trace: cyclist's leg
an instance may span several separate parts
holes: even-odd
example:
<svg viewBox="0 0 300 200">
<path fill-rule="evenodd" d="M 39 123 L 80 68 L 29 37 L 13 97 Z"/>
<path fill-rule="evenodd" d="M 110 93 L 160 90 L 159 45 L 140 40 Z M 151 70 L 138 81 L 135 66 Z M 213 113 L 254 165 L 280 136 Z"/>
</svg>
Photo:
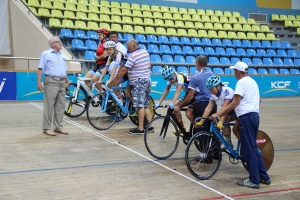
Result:
<svg viewBox="0 0 300 200">
<path fill-rule="evenodd" d="M 85 77 L 90 78 L 92 78 L 94 76 L 95 72 L 94 70 L 93 72 L 93 69 L 89 71 L 85 76 Z M 92 84 L 91 86 L 91 81 L 85 81 L 85 83 L 91 90 Z"/>
<path fill-rule="evenodd" d="M 191 104 L 189 105 L 188 106 L 188 107 L 186 111 L 186 116 L 192 124 L 193 122 L 193 105 Z"/>
<path fill-rule="evenodd" d="M 178 121 L 184 129 L 186 129 L 183 122 L 182 116 L 180 111 L 176 112 L 175 110 L 174 113 Z M 183 96 L 182 98 L 181 98 L 175 102 L 174 106 L 176 106 L 180 105 L 184 98 Z"/>
</svg>

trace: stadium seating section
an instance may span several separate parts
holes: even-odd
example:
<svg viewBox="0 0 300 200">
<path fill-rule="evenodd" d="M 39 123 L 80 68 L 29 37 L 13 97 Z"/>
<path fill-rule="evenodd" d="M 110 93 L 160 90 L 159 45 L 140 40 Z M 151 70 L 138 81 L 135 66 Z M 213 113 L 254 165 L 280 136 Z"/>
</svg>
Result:
<svg viewBox="0 0 300 200">
<path fill-rule="evenodd" d="M 136 39 L 144 49 L 148 51 L 153 64 L 152 73 L 161 73 L 162 67 L 165 63 L 176 66 L 178 71 L 193 74 L 197 73 L 196 67 L 192 66 L 195 62 L 195 57 L 201 54 L 209 57 L 209 65 L 214 66 L 209 68 L 214 74 L 233 74 L 232 70 L 223 67 L 232 65 L 241 60 L 250 65 L 249 74 L 299 74 L 300 54 L 292 47 L 290 42 L 280 40 L 276 38 L 273 31 L 266 25 L 259 25 L 253 18 L 246 19 L 237 12 L 203 9 L 181 8 L 133 3 L 91 0 L 22 0 L 37 17 L 44 20 L 49 29 L 60 36 L 65 46 L 79 58 L 93 61 L 99 41 L 97 31 L 100 27 L 119 32 L 119 41 L 124 43 L 131 38 Z M 272 14 L 271 21 L 284 23 L 285 27 L 296 28 L 300 35 L 300 16 Z"/>
</svg>

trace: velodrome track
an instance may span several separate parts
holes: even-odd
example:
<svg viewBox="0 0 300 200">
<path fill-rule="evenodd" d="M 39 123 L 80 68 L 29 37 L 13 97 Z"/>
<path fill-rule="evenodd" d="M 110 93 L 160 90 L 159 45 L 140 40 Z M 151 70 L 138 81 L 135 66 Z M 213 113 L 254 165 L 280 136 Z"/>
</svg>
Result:
<svg viewBox="0 0 300 200">
<path fill-rule="evenodd" d="M 260 116 L 261 120 L 260 129 L 266 132 L 272 139 L 275 149 L 275 156 L 273 164 L 269 171 L 272 181 L 270 186 L 262 185 L 259 190 L 236 186 L 236 180 L 247 178 L 247 173 L 241 164 L 233 165 L 228 160 L 228 156 L 224 154 L 220 169 L 210 180 L 202 181 L 197 180 L 190 174 L 185 165 L 184 158 L 185 145 L 181 142 L 177 151 L 170 159 L 159 161 L 152 158 L 147 151 L 144 145 L 143 136 L 127 134 L 128 129 L 134 127 L 128 118 L 115 124 L 112 128 L 106 131 L 98 131 L 89 124 L 85 115 L 75 119 L 64 117 L 65 130 L 71 133 L 67 136 L 59 135 L 53 137 L 42 134 L 42 102 L 0 102 L 0 119 L 0 200 L 29 199 L 123 199 L 251 199 L 299 199 L 300 193 L 300 140 L 299 131 L 300 97 L 291 97 L 289 98 L 268 98 L 262 99 Z"/>
</svg>

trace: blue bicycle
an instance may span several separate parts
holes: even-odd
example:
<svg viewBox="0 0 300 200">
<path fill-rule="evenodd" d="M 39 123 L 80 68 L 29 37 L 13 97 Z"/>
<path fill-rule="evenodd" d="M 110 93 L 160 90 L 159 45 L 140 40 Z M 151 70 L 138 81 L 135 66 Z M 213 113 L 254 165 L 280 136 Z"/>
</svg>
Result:
<svg viewBox="0 0 300 200">
<path fill-rule="evenodd" d="M 209 132 L 203 131 L 195 134 L 189 141 L 186 148 L 185 157 L 185 161 L 189 171 L 196 178 L 201 180 L 205 180 L 211 178 L 218 170 L 222 160 L 222 154 L 220 144 L 222 144 L 228 149 L 224 152 L 229 155 L 229 159 L 232 164 L 237 164 L 241 162 L 247 171 L 248 170 L 247 163 L 243 159 L 241 154 L 240 156 L 240 141 L 237 142 L 235 150 L 224 138 L 220 130 L 216 128 L 216 120 L 211 123 Z M 274 148 L 271 140 L 268 135 L 264 132 L 259 130 L 257 134 L 257 146 L 262 156 L 265 166 L 268 171 L 271 166 L 274 158 Z M 223 123 L 224 126 L 230 126 L 234 125 L 234 123 Z M 195 119 L 195 123 L 202 119 L 208 119 L 200 117 Z"/>
<path fill-rule="evenodd" d="M 100 93 L 91 98 L 88 104 L 87 109 L 87 117 L 90 124 L 95 128 L 99 130 L 106 130 L 113 126 L 115 122 L 125 118 L 130 114 L 134 113 L 135 111 L 129 98 L 124 91 L 127 87 L 113 87 L 110 89 L 108 89 L 103 82 L 102 87 L 104 88 L 105 92 Z M 151 118 L 153 118 L 154 114 L 153 106 L 155 105 L 153 98 L 150 95 L 149 109 L 150 107 Z M 129 117 L 132 122 L 138 127 L 138 116 L 136 112 L 136 115 L 130 115 Z M 120 90 L 124 92 L 122 92 L 123 101 L 121 103 L 113 91 Z M 145 125 L 147 122 L 147 120 L 144 120 Z"/>
</svg>

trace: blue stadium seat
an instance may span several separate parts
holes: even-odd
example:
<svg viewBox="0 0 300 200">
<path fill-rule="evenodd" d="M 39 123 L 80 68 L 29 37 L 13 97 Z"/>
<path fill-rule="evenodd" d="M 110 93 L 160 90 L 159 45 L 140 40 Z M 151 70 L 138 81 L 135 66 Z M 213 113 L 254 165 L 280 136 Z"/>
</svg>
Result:
<svg viewBox="0 0 300 200">
<path fill-rule="evenodd" d="M 86 40 L 85 45 L 88 51 L 89 50 L 96 51 L 98 47 L 97 43 L 93 40 Z"/>
<path fill-rule="evenodd" d="M 252 45 L 250 40 L 243 40 L 242 43 L 243 47 L 246 48 L 252 48 Z"/>
<path fill-rule="evenodd" d="M 224 72 L 222 68 L 216 67 L 214 68 L 213 69 L 213 73 L 216 74 L 224 74 Z"/>
<path fill-rule="evenodd" d="M 177 45 L 172 45 L 171 48 L 171 52 L 176 55 L 185 55 L 186 53 L 182 51 L 181 47 Z"/>
<path fill-rule="evenodd" d="M 160 66 L 156 66 L 156 65 L 152 67 L 152 73 L 159 74 L 163 73 L 162 72 L 162 67 Z"/>
<path fill-rule="evenodd" d="M 209 57 L 208 63 L 209 65 L 214 64 L 220 64 L 219 59 L 216 57 Z"/>
<path fill-rule="evenodd" d="M 147 50 L 146 46 L 143 44 L 139 44 L 139 47 L 145 50 Z M 128 49 L 127 46 L 126 48 Z M 125 46 L 125 45 L 124 44 L 124 46 Z"/>
<path fill-rule="evenodd" d="M 282 57 L 287 57 L 287 54 L 285 50 L 281 49 L 277 50 L 277 56 Z"/>
<path fill-rule="evenodd" d="M 264 65 L 263 64 L 263 63 L 261 59 L 262 58 L 253 58 L 253 65 L 258 66 Z"/>
<path fill-rule="evenodd" d="M 149 43 L 146 38 L 145 35 L 141 34 L 137 34 L 136 33 L 135 38 L 139 43 Z"/>
<path fill-rule="evenodd" d="M 188 68 L 184 66 L 178 66 L 177 68 L 177 72 L 181 72 L 186 74 L 190 73 L 188 71 Z"/>
<path fill-rule="evenodd" d="M 278 41 L 272 41 L 271 46 L 272 44 L 272 48 L 279 49 L 281 48 L 281 43 Z"/>
<path fill-rule="evenodd" d="M 196 67 L 192 66 L 191 68 L 190 66 L 190 74 L 193 74 L 191 75 L 196 74 L 198 73 L 198 72 Z"/>
<path fill-rule="evenodd" d="M 294 50 L 288 50 L 287 53 L 288 57 L 293 58 L 297 58 L 298 56 L 296 51 Z"/>
<path fill-rule="evenodd" d="M 270 57 L 277 57 L 277 55 L 275 51 L 276 50 L 270 49 L 268 49 L 267 52 L 267 56 Z"/>
<path fill-rule="evenodd" d="M 119 41 L 123 40 L 123 35 L 120 33 L 118 33 L 118 37 Z M 94 30 L 94 32 L 95 32 L 95 31 Z"/>
<path fill-rule="evenodd" d="M 81 39 L 88 39 L 88 37 L 85 32 L 86 31 L 81 30 L 77 30 L 77 28 L 74 32 L 74 38 Z"/>
<path fill-rule="evenodd" d="M 147 41 L 150 43 L 154 44 L 158 44 L 161 42 L 158 41 L 156 36 L 154 35 L 147 35 Z"/>
<path fill-rule="evenodd" d="M 273 65 L 273 62 L 271 58 L 263 58 L 263 65 Z"/>
<path fill-rule="evenodd" d="M 178 37 L 176 36 L 170 36 L 169 39 L 170 44 L 175 45 L 180 45 L 181 43 Z"/>
<path fill-rule="evenodd" d="M 262 43 L 262 47 L 266 49 L 271 48 L 273 48 L 269 40 L 263 40 Z"/>
<path fill-rule="evenodd" d="M 232 47 L 232 43 L 230 39 L 223 39 L 222 42 L 223 46 L 226 47 Z"/>
<path fill-rule="evenodd" d="M 248 74 L 258 74 L 257 70 L 254 68 L 249 68 L 248 70 Z"/>
<path fill-rule="evenodd" d="M 167 45 L 160 45 L 159 49 L 162 54 L 173 54 L 171 51 L 170 47 Z"/>
<path fill-rule="evenodd" d="M 258 74 L 268 74 L 268 71 L 264 68 L 259 68 L 258 70 Z"/>
<path fill-rule="evenodd" d="M 175 55 L 174 58 L 175 63 L 180 64 L 186 64 L 185 58 L 181 55 Z"/>
<path fill-rule="evenodd" d="M 232 57 L 231 60 L 231 64 L 234 65 L 239 61 L 240 61 L 240 59 L 236 57 Z"/>
<path fill-rule="evenodd" d="M 155 54 L 151 54 L 150 57 L 150 62 L 153 63 L 162 63 L 161 57 L 159 55 Z"/>
<path fill-rule="evenodd" d="M 88 60 L 95 60 L 95 58 L 96 52 L 94 51 L 85 51 L 85 59 Z"/>
<path fill-rule="evenodd" d="M 207 71 L 212 72 L 213 73 L 212 69 L 210 67 L 206 67 Z"/>
<path fill-rule="evenodd" d="M 279 74 L 278 70 L 274 68 L 270 68 L 269 70 L 270 74 Z"/>
<path fill-rule="evenodd" d="M 73 39 L 72 42 L 72 49 L 75 50 L 87 50 L 87 49 L 84 45 L 83 41 L 79 39 Z"/>
<path fill-rule="evenodd" d="M 242 47 L 243 46 L 241 40 L 237 39 L 233 39 L 232 42 L 232 47 L 239 48 L 237 47 Z"/>
<path fill-rule="evenodd" d="M 245 62 L 248 66 L 253 64 L 251 59 L 249 58 L 242 58 L 242 61 Z"/>
<path fill-rule="evenodd" d="M 267 55 L 265 50 L 263 49 L 257 49 L 257 56 L 261 57 L 265 57 Z"/>
<path fill-rule="evenodd" d="M 216 54 L 213 48 L 211 47 L 205 47 L 204 51 L 206 56 L 209 56 L 216 55 Z"/>
<path fill-rule="evenodd" d="M 193 56 L 187 56 L 186 59 L 186 63 L 189 64 L 195 64 L 196 58 Z"/>
<path fill-rule="evenodd" d="M 98 41 L 99 40 L 98 37 L 98 33 L 95 31 L 87 31 L 87 35 L 88 39 L 97 40 Z M 121 42 L 120 38 L 119 36 L 119 39 Z"/>
<path fill-rule="evenodd" d="M 252 57 L 258 56 L 257 55 L 257 54 L 255 50 L 253 49 L 247 49 L 247 56 Z"/>
<path fill-rule="evenodd" d="M 153 54 L 153 53 L 156 54 L 160 54 L 160 52 L 157 45 L 153 44 L 149 44 L 147 49 L 148 53 Z"/>
<path fill-rule="evenodd" d="M 300 73 L 299 69 L 298 69 L 292 68 L 294 69 L 290 69 L 290 73 L 293 74 L 300 74 Z"/>
<path fill-rule="evenodd" d="M 204 53 L 204 51 L 202 47 L 200 47 L 196 46 L 195 48 L 194 46 L 194 54 L 197 55 L 203 55 Z"/>
<path fill-rule="evenodd" d="M 284 65 L 284 64 L 281 58 L 274 58 L 273 63 L 275 65 L 281 65 L 279 66 L 283 65 Z"/>
<path fill-rule="evenodd" d="M 300 59 L 294 59 L 294 65 L 299 66 L 300 66 Z"/>
<path fill-rule="evenodd" d="M 191 46 L 183 46 L 182 49 L 183 52 L 187 55 L 195 55 Z"/>
<path fill-rule="evenodd" d="M 216 55 L 219 56 L 225 56 L 226 54 L 225 49 L 221 47 L 217 47 L 216 50 Z"/>
<path fill-rule="evenodd" d="M 291 58 L 284 58 L 284 65 L 290 65 L 288 66 L 294 65 L 294 64 Z"/>
<path fill-rule="evenodd" d="M 227 74 L 234 74 L 234 70 L 226 67 L 224 71 L 226 75 Z"/>
<path fill-rule="evenodd" d="M 226 48 L 226 53 L 229 57 L 236 56 L 237 56 L 236 52 L 234 48 L 228 47 L 230 48 Z"/>
<path fill-rule="evenodd" d="M 257 40 L 253 40 L 252 43 L 252 47 L 256 49 L 258 48 L 262 48 L 262 46 L 261 42 Z"/>
<path fill-rule="evenodd" d="M 214 38 L 212 40 L 212 44 L 217 47 L 221 47 L 224 46 L 221 41 L 220 39 Z"/>
<path fill-rule="evenodd" d="M 192 45 L 191 40 L 187 37 L 181 37 L 180 40 L 181 44 L 184 45 Z"/>
<path fill-rule="evenodd" d="M 201 45 L 201 42 L 200 38 L 191 38 L 191 43 L 194 45 Z"/>
<path fill-rule="evenodd" d="M 281 46 L 282 48 L 287 49 L 293 49 L 293 48 L 290 42 L 288 41 L 282 41 Z"/>
<path fill-rule="evenodd" d="M 159 35 L 158 38 L 158 42 L 161 44 L 170 44 L 168 37 L 163 35 Z"/>
<path fill-rule="evenodd" d="M 201 42 L 202 40 L 201 44 L 202 43 L 203 46 L 213 46 L 213 44 L 212 44 L 210 39 L 208 38 L 202 38 Z"/>
<path fill-rule="evenodd" d="M 242 57 L 244 57 L 248 56 L 244 48 L 237 48 L 236 51 L 237 56 Z"/>
<path fill-rule="evenodd" d="M 229 65 L 231 65 L 231 63 L 229 59 L 230 58 L 225 57 L 221 57 L 220 60 L 220 64 Z"/>
<path fill-rule="evenodd" d="M 290 74 L 289 70 L 287 69 L 281 68 L 280 70 L 279 68 L 279 73 L 282 74 Z"/>
<path fill-rule="evenodd" d="M 175 64 L 174 63 L 174 61 L 172 56 L 170 55 L 163 55 L 162 58 L 163 63 Z"/>
<path fill-rule="evenodd" d="M 72 32 L 72 30 L 68 29 L 63 29 L 65 28 L 61 29 L 60 37 L 63 39 L 65 38 L 69 38 L 73 39 L 74 37 L 74 36 Z"/>
<path fill-rule="evenodd" d="M 127 41 L 131 39 L 135 39 L 134 38 L 133 34 L 128 33 L 124 33 L 124 36 L 123 37 L 125 41 Z"/>
</svg>

